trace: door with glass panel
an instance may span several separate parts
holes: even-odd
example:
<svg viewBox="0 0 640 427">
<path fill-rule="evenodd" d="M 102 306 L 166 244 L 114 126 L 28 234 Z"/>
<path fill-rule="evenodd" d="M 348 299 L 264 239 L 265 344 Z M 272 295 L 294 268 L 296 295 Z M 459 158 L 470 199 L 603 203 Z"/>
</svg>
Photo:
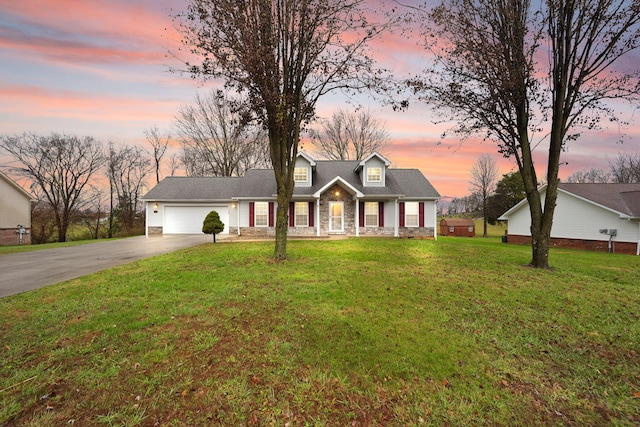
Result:
<svg viewBox="0 0 640 427">
<path fill-rule="evenodd" d="M 344 202 L 329 202 L 329 216 L 330 214 L 329 223 L 329 232 L 344 232 Z"/>
</svg>

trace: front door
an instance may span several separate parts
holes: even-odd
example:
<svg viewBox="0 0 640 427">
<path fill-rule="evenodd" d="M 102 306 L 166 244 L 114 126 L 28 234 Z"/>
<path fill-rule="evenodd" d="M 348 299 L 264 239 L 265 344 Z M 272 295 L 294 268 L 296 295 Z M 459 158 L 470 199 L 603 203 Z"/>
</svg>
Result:
<svg viewBox="0 0 640 427">
<path fill-rule="evenodd" d="M 344 232 L 344 202 L 339 202 L 329 202 L 329 216 L 330 214 L 329 223 L 329 232 Z"/>
</svg>

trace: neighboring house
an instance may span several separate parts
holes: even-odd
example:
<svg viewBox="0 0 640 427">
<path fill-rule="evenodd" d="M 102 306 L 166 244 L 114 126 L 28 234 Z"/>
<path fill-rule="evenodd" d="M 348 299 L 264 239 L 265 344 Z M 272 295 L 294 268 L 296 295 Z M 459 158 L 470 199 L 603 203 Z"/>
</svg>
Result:
<svg viewBox="0 0 640 427">
<path fill-rule="evenodd" d="M 390 169 L 390 162 L 376 152 L 362 161 L 316 161 L 302 153 L 297 156 L 294 174 L 295 185 L 292 201 L 289 207 L 289 236 L 326 236 L 332 234 L 340 234 L 352 236 L 377 235 L 403 237 L 436 237 L 436 202 L 441 196 L 418 169 Z M 274 236 L 277 204 L 274 172 L 270 169 L 251 169 L 242 177 L 169 177 L 160 182 L 141 199 L 146 202 L 146 232 L 148 236 L 156 234 L 182 234 L 201 233 L 202 222 L 209 211 L 216 210 L 225 226 L 224 232 L 245 236 Z"/>
<path fill-rule="evenodd" d="M 20 186 L 0 171 L 0 245 L 8 245 L 31 244 L 31 203 L 33 199 L 31 195 Z"/>
<path fill-rule="evenodd" d="M 472 219 L 458 218 L 445 218 L 440 221 L 440 234 L 444 236 L 450 236 L 475 237 L 475 223 Z"/>
<path fill-rule="evenodd" d="M 571 247 L 601 251 L 640 255 L 640 184 L 618 184 L 560 183 L 551 234 L 551 246 Z M 531 238 L 530 229 L 531 218 L 528 203 L 525 199 L 502 215 L 499 220 L 508 220 L 508 243 L 530 243 Z M 546 193 L 546 185 L 539 189 L 544 204 Z"/>
</svg>

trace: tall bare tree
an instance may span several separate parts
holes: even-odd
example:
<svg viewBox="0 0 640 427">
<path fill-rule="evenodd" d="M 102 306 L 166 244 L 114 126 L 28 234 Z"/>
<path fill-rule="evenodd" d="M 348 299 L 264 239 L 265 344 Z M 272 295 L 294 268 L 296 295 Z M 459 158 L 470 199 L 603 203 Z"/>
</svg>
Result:
<svg viewBox="0 0 640 427">
<path fill-rule="evenodd" d="M 496 162 L 494 158 L 487 154 L 482 154 L 472 167 L 471 172 L 470 190 L 477 195 L 483 217 L 483 237 L 487 237 L 487 226 L 489 213 L 488 210 L 488 201 L 490 196 L 494 190 L 498 175 L 498 170 Z"/>
<path fill-rule="evenodd" d="M 144 130 L 145 136 L 152 148 L 156 179 L 156 183 L 160 183 L 161 167 L 161 162 L 166 152 L 171 138 L 170 134 L 162 135 L 158 127 L 154 125 L 153 127 Z"/>
<path fill-rule="evenodd" d="M 375 72 L 373 61 L 367 49 L 367 42 L 386 30 L 386 26 L 372 23 L 363 9 L 364 0 L 189 0 L 186 13 L 177 17 L 179 30 L 182 34 L 184 47 L 199 58 L 197 63 L 186 63 L 192 76 L 223 79 L 227 85 L 247 94 L 249 102 L 260 123 L 268 132 L 270 155 L 277 187 L 276 237 L 274 259 L 281 260 L 286 258 L 288 210 L 294 187 L 293 175 L 302 126 L 314 117 L 316 103 L 321 96 L 336 89 L 350 89 L 357 90 L 381 87 L 380 74 Z"/>
<path fill-rule="evenodd" d="M 108 237 L 113 237 L 115 229 L 115 220 L 119 219 L 119 224 L 127 231 L 133 230 L 137 224 L 137 218 L 139 211 L 139 200 L 145 188 L 148 175 L 152 170 L 151 161 L 144 149 L 134 146 L 115 147 L 111 142 L 109 149 L 107 164 L 107 175 L 109 180 L 111 197 L 108 233 Z"/>
<path fill-rule="evenodd" d="M 361 160 L 374 152 L 385 155 L 391 142 L 389 135 L 383 124 L 372 116 L 370 110 L 360 110 L 352 112 L 341 109 L 332 114 L 330 119 L 322 123 L 319 130 L 313 133 L 314 145 L 319 147 L 321 156 L 331 160 Z"/>
<path fill-rule="evenodd" d="M 612 181 L 618 183 L 640 183 L 640 153 L 632 153 L 628 154 L 624 153 L 619 153 L 613 160 L 609 160 L 609 164 L 612 172 L 610 173 Z"/>
<path fill-rule="evenodd" d="M 595 127 L 603 115 L 615 120 L 615 112 L 606 102 L 612 99 L 635 99 L 640 89 L 637 69 L 627 71 L 618 61 L 639 46 L 640 2 L 627 0 L 546 0 L 539 3 L 526 0 L 446 0 L 429 14 L 436 28 L 427 32 L 429 48 L 435 53 L 437 63 L 429 72 L 410 83 L 423 99 L 457 122 L 456 130 L 466 136 L 479 132 L 498 142 L 500 153 L 514 158 L 522 175 L 531 214 L 532 256 L 531 267 L 548 268 L 550 236 L 558 189 L 559 156 L 567 142 L 578 138 L 581 128 Z M 535 123 L 534 111 L 540 112 L 541 121 L 551 118 L 546 127 L 549 143 L 546 180 L 538 180 L 532 154 L 532 135 L 539 130 L 539 123 Z M 538 181 L 547 181 L 546 196 L 543 204 L 537 188 Z M 431 38 L 434 33 L 440 34 L 437 43 Z"/>
<path fill-rule="evenodd" d="M 231 97 L 220 90 L 213 90 L 204 96 L 197 95 L 194 103 L 182 107 L 175 119 L 175 127 L 183 145 L 183 156 L 182 161 L 188 176 L 243 176 L 249 168 L 269 167 L 269 156 L 265 133 L 262 128 L 251 121 L 251 113 L 247 108 L 247 104 L 240 99 Z"/>
<path fill-rule="evenodd" d="M 67 232 L 76 211 L 82 208 L 84 190 L 105 162 L 101 143 L 93 138 L 53 133 L 48 136 L 42 136 L 32 133 L 26 133 L 21 135 L 11 136 L 5 136 L 0 139 L 0 147 L 10 154 L 17 165 L 13 169 L 16 173 L 29 179 L 35 184 L 52 210 L 54 215 L 59 242 L 66 242 Z"/>
</svg>

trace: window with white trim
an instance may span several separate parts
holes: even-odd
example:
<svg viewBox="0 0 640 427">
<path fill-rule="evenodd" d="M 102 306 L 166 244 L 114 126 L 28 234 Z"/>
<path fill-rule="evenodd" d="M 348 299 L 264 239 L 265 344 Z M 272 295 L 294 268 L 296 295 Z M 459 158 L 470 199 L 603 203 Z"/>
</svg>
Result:
<svg viewBox="0 0 640 427">
<path fill-rule="evenodd" d="M 309 211 L 309 202 L 295 202 L 295 227 L 308 227 Z"/>
<path fill-rule="evenodd" d="M 405 227 L 419 227 L 419 202 L 405 202 Z"/>
<path fill-rule="evenodd" d="M 308 168 L 304 167 L 296 167 L 294 170 L 294 181 L 304 183 L 308 182 Z"/>
<path fill-rule="evenodd" d="M 382 168 L 380 167 L 371 167 L 367 168 L 367 181 L 370 182 L 381 182 L 382 180 Z"/>
<path fill-rule="evenodd" d="M 365 217 L 365 227 L 378 227 L 378 213 L 379 215 L 378 206 L 378 202 L 365 202 L 364 207 L 365 213 L 364 211 Z"/>
<path fill-rule="evenodd" d="M 267 227 L 268 225 L 269 207 L 268 202 L 255 202 L 254 207 L 254 214 L 255 222 L 254 220 L 255 227 Z"/>
</svg>

